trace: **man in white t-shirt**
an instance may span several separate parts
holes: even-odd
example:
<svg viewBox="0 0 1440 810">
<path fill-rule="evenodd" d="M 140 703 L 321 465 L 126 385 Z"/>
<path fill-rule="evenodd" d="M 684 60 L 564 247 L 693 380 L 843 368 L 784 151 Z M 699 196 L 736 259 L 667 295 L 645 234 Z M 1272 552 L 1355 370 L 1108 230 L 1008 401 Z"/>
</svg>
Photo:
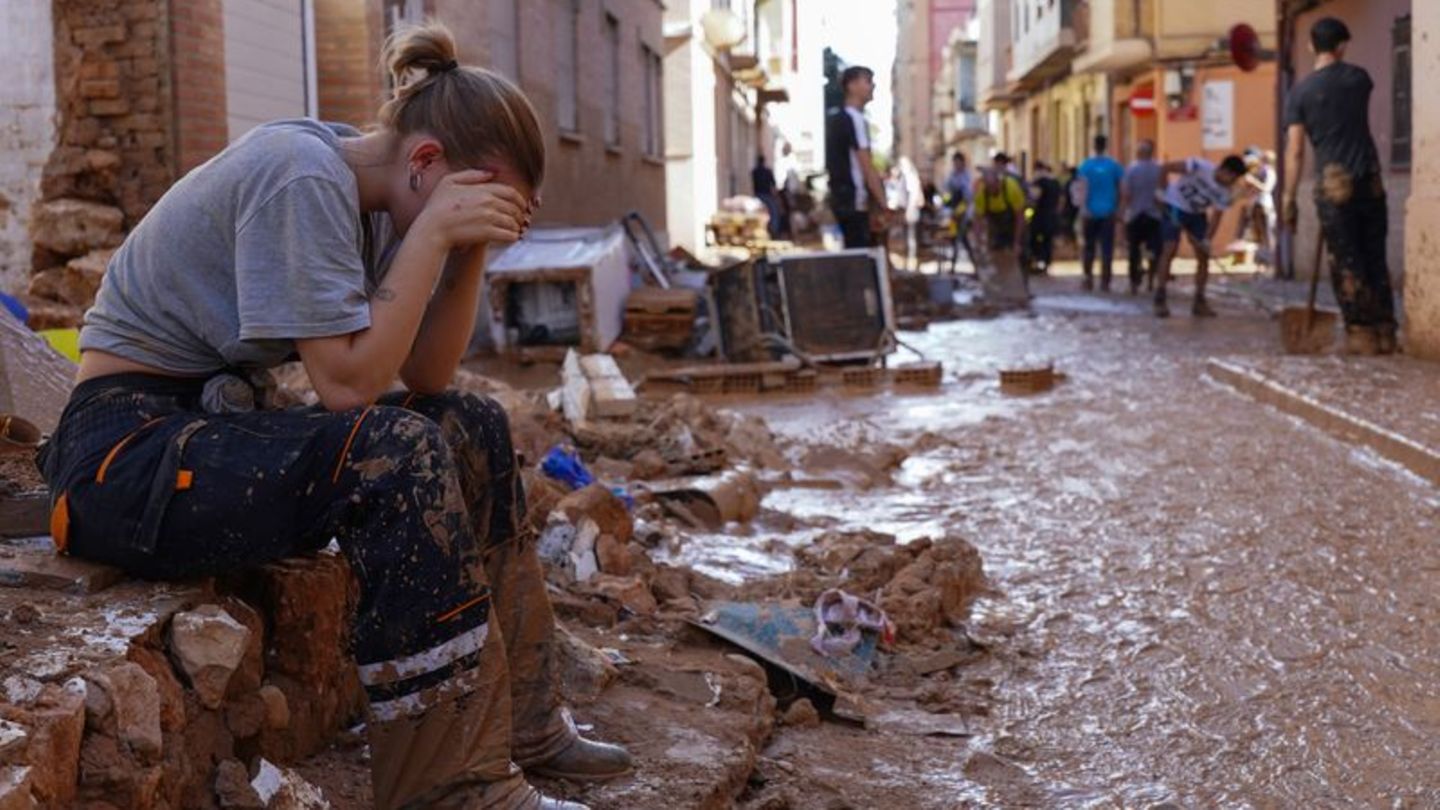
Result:
<svg viewBox="0 0 1440 810">
<path fill-rule="evenodd" d="M 872 213 L 881 221 L 888 212 L 884 186 L 872 160 L 868 126 L 863 111 L 874 95 L 873 71 L 861 66 L 852 66 L 842 72 L 841 81 L 844 98 L 843 107 L 829 110 L 826 120 L 826 165 L 829 178 L 829 203 L 842 232 L 846 248 L 873 246 L 872 227 Z"/>
<path fill-rule="evenodd" d="M 1177 251 L 1182 233 L 1187 237 L 1197 257 L 1195 292 L 1192 314 L 1197 317 L 1214 317 L 1216 313 L 1210 307 L 1205 297 L 1212 240 L 1224 211 L 1231 202 L 1231 188 L 1246 172 L 1245 164 L 1239 156 L 1229 155 L 1218 166 L 1200 157 L 1168 162 L 1163 165 L 1164 176 L 1178 175 L 1169 181 L 1165 194 L 1165 209 L 1162 227 L 1164 246 L 1154 298 L 1154 314 L 1162 318 L 1169 316 L 1166 289 L 1173 260 Z"/>
</svg>

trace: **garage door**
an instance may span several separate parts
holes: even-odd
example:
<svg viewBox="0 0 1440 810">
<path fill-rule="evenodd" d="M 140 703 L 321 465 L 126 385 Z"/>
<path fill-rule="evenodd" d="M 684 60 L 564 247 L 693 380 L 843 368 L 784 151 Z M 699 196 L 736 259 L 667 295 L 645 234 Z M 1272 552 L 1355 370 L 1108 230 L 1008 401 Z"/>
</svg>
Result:
<svg viewBox="0 0 1440 810">
<path fill-rule="evenodd" d="M 313 20 L 309 0 L 223 0 L 228 135 L 233 140 L 257 124 L 276 119 L 299 117 L 313 113 L 313 69 L 309 67 L 313 50 Z"/>
</svg>

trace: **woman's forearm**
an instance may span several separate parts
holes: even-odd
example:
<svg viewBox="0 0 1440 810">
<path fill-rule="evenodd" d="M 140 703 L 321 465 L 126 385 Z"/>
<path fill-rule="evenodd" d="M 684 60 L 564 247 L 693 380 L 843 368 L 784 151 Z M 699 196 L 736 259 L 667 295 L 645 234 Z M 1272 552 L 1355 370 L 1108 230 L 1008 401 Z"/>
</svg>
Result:
<svg viewBox="0 0 1440 810">
<path fill-rule="evenodd" d="M 298 340 L 297 348 L 322 404 L 332 410 L 345 410 L 372 402 L 391 385 L 411 352 L 448 250 L 443 240 L 417 222 L 400 246 L 382 285 L 372 293 L 370 303 L 371 324 L 367 329 L 346 335 Z"/>
<path fill-rule="evenodd" d="M 409 389 L 422 393 L 438 393 L 447 387 L 466 350 L 474 328 L 482 285 L 485 249 L 481 246 L 469 250 L 452 252 L 447 262 L 438 287 L 430 302 L 409 355 L 400 370 L 400 377 Z"/>
</svg>

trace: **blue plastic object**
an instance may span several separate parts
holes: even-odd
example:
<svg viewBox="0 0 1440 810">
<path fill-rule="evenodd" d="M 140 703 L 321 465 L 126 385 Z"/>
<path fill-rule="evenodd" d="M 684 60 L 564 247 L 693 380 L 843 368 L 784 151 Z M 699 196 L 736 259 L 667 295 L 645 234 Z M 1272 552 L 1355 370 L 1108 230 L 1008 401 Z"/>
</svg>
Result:
<svg viewBox="0 0 1440 810">
<path fill-rule="evenodd" d="M 595 478 L 576 453 L 567 450 L 562 446 L 558 445 L 549 450 L 541 462 L 541 470 L 548 476 L 564 484 L 572 490 L 577 490 L 595 483 Z M 624 503 L 628 511 L 633 511 L 635 506 L 634 497 L 622 486 L 611 486 L 610 491 Z"/>
<path fill-rule="evenodd" d="M 14 315 L 22 324 L 28 323 L 29 317 L 28 309 L 18 300 L 8 294 L 0 293 L 0 303 Z"/>
<path fill-rule="evenodd" d="M 595 481 L 593 474 L 589 471 L 576 453 L 567 451 L 564 447 L 557 445 L 547 452 L 541 463 L 541 470 L 548 476 L 566 485 L 574 491 L 590 485 Z"/>
</svg>

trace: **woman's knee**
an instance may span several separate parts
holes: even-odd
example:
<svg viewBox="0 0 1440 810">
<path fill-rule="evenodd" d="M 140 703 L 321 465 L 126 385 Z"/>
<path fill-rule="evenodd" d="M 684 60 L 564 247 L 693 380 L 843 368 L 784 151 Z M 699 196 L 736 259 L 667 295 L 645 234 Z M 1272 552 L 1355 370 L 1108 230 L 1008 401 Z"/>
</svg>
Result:
<svg viewBox="0 0 1440 810">
<path fill-rule="evenodd" d="M 453 472 L 454 466 L 440 425 L 423 415 L 397 407 L 375 406 L 364 413 L 353 430 L 353 435 L 346 453 L 346 463 L 360 473 L 362 479 L 369 480 L 384 476 L 439 478 Z"/>
</svg>

